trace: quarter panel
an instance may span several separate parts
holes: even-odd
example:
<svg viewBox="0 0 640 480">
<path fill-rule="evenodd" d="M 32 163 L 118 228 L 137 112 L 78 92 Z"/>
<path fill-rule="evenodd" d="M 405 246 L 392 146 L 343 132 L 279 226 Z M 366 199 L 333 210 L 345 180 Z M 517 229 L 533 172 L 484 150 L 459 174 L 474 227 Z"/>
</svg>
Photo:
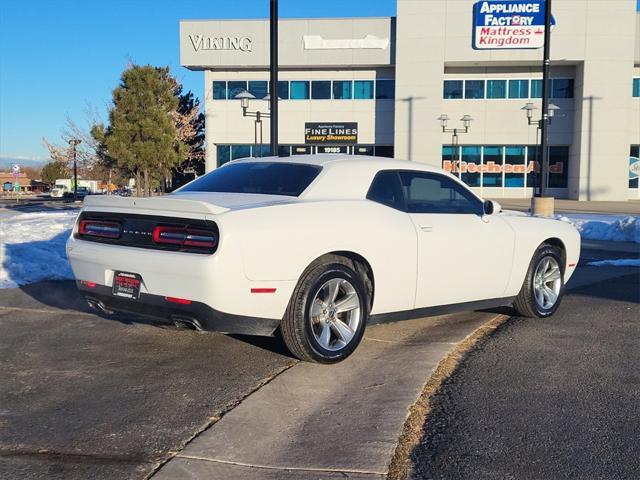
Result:
<svg viewBox="0 0 640 480">
<path fill-rule="evenodd" d="M 417 257 L 416 234 L 410 218 L 407 214 L 367 200 L 355 201 L 313 201 L 248 210 L 231 212 L 221 216 L 218 221 L 222 238 L 225 231 L 232 232 L 241 246 L 244 271 L 250 281 L 297 281 L 309 264 L 322 255 L 337 251 L 351 251 L 364 257 L 372 267 L 375 285 L 373 314 L 414 308 Z"/>
</svg>

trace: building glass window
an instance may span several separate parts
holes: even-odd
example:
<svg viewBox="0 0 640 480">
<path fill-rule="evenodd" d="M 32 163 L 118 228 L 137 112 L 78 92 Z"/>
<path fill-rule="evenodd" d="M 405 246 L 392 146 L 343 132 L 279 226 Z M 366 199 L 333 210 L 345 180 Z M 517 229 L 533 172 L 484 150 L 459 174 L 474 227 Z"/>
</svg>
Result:
<svg viewBox="0 0 640 480">
<path fill-rule="evenodd" d="M 371 80 L 354 80 L 354 99 L 373 99 L 373 94 L 374 82 Z"/>
<path fill-rule="evenodd" d="M 347 81 L 342 80 L 338 81 L 333 81 L 332 89 L 333 91 L 333 99 L 348 100 L 352 99 L 352 81 Z"/>
<path fill-rule="evenodd" d="M 444 80 L 443 97 L 445 99 L 463 99 L 463 80 Z"/>
<path fill-rule="evenodd" d="M 395 99 L 395 81 L 391 79 L 377 79 L 376 82 L 376 99 Z"/>
<path fill-rule="evenodd" d="M 525 161 L 525 146 L 505 146 L 505 162 L 504 169 L 505 175 L 504 182 L 504 186 L 508 188 L 524 187 L 525 183 L 526 168 Z"/>
<path fill-rule="evenodd" d="M 532 79 L 531 82 L 531 98 L 542 98 L 542 87 L 543 81 L 540 79 Z"/>
<path fill-rule="evenodd" d="M 331 99 L 331 81 L 312 81 L 311 86 L 311 99 Z"/>
<path fill-rule="evenodd" d="M 532 188 L 536 188 L 539 184 L 539 172 L 541 160 L 540 149 L 540 145 L 528 145 L 527 148 L 527 165 L 526 186 Z"/>
<path fill-rule="evenodd" d="M 281 99 L 285 100 L 289 99 L 289 82 L 287 81 L 278 81 L 278 97 Z"/>
<path fill-rule="evenodd" d="M 633 89 L 632 93 L 633 97 L 638 98 L 640 98 L 640 77 L 633 79 Z"/>
<path fill-rule="evenodd" d="M 459 170 L 454 163 L 454 157 L 457 159 L 457 154 L 455 157 L 454 154 L 455 147 L 448 145 L 443 145 L 442 150 L 442 168 L 453 175 L 459 177 Z"/>
<path fill-rule="evenodd" d="M 551 86 L 551 98 L 574 98 L 574 79 L 559 79 L 555 78 L 557 79 L 552 79 Z"/>
<path fill-rule="evenodd" d="M 567 188 L 568 182 L 568 170 L 569 148 L 568 146 L 551 146 L 549 149 L 549 175 L 548 188 Z"/>
<path fill-rule="evenodd" d="M 487 80 L 486 95 L 486 99 L 502 99 L 506 98 L 506 87 L 507 83 L 506 80 Z"/>
<path fill-rule="evenodd" d="M 375 156 L 382 157 L 393 158 L 394 156 L 394 147 L 391 145 L 376 145 L 375 148 Z"/>
<path fill-rule="evenodd" d="M 289 145 L 279 145 L 278 148 L 278 156 L 281 157 L 287 157 L 291 155 L 291 146 Z"/>
<path fill-rule="evenodd" d="M 268 81 L 248 81 L 248 91 L 258 99 L 263 99 L 267 95 L 268 91 Z"/>
<path fill-rule="evenodd" d="M 292 100 L 296 100 L 309 99 L 309 81 L 290 81 L 290 97 Z"/>
<path fill-rule="evenodd" d="M 228 81 L 227 98 L 230 99 L 234 99 L 240 93 L 247 90 L 247 81 Z"/>
<path fill-rule="evenodd" d="M 474 187 L 480 187 L 480 166 L 482 162 L 481 150 L 481 146 L 463 146 L 461 149 L 461 160 L 459 169 L 460 171 L 460 179 L 469 186 Z"/>
<path fill-rule="evenodd" d="M 226 81 L 212 81 L 212 96 L 213 100 L 225 100 L 227 97 L 227 90 Z"/>
<path fill-rule="evenodd" d="M 529 98 L 529 80 L 509 80 L 509 90 L 508 94 L 509 98 L 514 99 L 524 99 Z"/>
<path fill-rule="evenodd" d="M 484 187 L 501 187 L 502 183 L 503 147 L 499 146 L 484 146 L 482 185 Z"/>
<path fill-rule="evenodd" d="M 230 160 L 230 149 L 231 149 L 230 145 L 216 145 L 217 166 L 222 166 Z"/>
<path fill-rule="evenodd" d="M 251 157 L 251 145 L 231 145 L 231 159 L 233 160 L 235 159 Z"/>
<path fill-rule="evenodd" d="M 485 96 L 485 80 L 465 80 L 465 99 L 483 99 Z"/>
<path fill-rule="evenodd" d="M 631 145 L 630 149 L 629 168 L 629 188 L 639 188 L 640 164 L 640 145 Z"/>
</svg>

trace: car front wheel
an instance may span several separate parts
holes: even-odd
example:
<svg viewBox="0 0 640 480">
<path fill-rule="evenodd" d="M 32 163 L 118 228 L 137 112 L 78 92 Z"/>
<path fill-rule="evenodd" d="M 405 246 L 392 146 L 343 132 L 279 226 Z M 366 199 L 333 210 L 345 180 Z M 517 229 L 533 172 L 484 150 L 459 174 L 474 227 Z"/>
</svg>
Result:
<svg viewBox="0 0 640 480">
<path fill-rule="evenodd" d="M 324 363 L 333 363 L 341 361 L 351 354 L 361 341 L 368 315 L 368 305 L 365 287 L 363 282 L 350 260 L 339 257 L 332 257 L 318 262 L 307 269 L 295 290 L 281 325 L 282 336 L 291 353 L 301 360 Z"/>
<path fill-rule="evenodd" d="M 520 316 L 531 317 L 547 317 L 553 315 L 560 305 L 564 292 L 562 253 L 560 249 L 548 244 L 543 244 L 536 252 L 529 266 L 523 286 L 514 303 L 514 307 Z"/>
</svg>

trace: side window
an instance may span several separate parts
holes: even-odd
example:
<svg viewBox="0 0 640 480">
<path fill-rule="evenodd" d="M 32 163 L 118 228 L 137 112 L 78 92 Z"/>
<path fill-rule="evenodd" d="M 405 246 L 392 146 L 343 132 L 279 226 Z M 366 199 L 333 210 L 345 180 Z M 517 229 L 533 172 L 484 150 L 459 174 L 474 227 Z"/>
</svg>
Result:
<svg viewBox="0 0 640 480">
<path fill-rule="evenodd" d="M 397 171 L 387 170 L 389 171 L 381 171 L 377 173 L 372 183 L 367 195 L 367 199 L 383 204 L 395 209 L 404 210 L 404 200 L 399 178 Z"/>
<path fill-rule="evenodd" d="M 462 186 L 451 179 L 442 175 L 419 172 L 404 171 L 399 173 L 406 202 L 406 208 L 409 213 L 465 214 L 472 214 L 483 215 L 483 203 Z"/>
</svg>

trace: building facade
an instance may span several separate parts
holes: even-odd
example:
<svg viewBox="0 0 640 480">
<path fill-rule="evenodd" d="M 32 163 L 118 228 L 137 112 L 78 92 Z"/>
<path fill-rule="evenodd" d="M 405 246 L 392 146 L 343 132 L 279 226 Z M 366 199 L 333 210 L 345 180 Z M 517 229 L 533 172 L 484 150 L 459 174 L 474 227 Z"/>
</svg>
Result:
<svg viewBox="0 0 640 480">
<path fill-rule="evenodd" d="M 279 23 L 279 154 L 324 153 L 372 154 L 412 160 L 442 167 L 456 175 L 482 196 L 497 198 L 530 197 L 539 179 L 539 132 L 534 121 L 540 117 L 542 48 L 495 49 L 500 37 L 478 39 L 477 10 L 484 3 L 471 0 L 398 0 L 396 18 L 284 19 Z M 557 197 L 586 200 L 623 200 L 640 197 L 638 181 L 640 138 L 640 19 L 635 0 L 554 0 L 553 9 L 555 24 L 552 34 L 551 103 L 556 107 L 549 131 L 548 191 Z M 268 105 L 269 51 L 269 20 L 187 20 L 180 23 L 181 65 L 204 72 L 206 131 L 206 169 L 211 170 L 234 158 L 270 155 Z M 443 113 L 450 118 L 447 127 L 463 128 L 459 119 L 468 114 L 472 119 L 467 133 L 443 133 L 439 118 Z M 262 111 L 262 122 L 243 114 L 240 101 L 234 97 L 245 90 L 251 94 L 248 112 Z M 531 126 L 522 107 L 533 104 Z"/>
</svg>

